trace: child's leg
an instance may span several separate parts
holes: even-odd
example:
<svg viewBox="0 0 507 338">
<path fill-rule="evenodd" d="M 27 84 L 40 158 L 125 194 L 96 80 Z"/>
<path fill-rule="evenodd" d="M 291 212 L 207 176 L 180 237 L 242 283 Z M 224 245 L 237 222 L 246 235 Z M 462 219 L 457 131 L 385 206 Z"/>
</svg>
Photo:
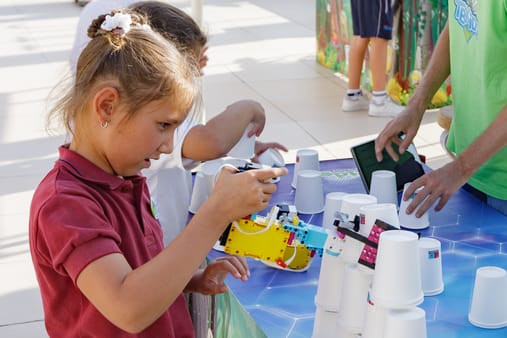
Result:
<svg viewBox="0 0 507 338">
<path fill-rule="evenodd" d="M 402 106 L 398 105 L 388 97 L 386 91 L 387 73 L 386 75 L 387 57 L 387 52 L 389 40 L 379 37 L 371 38 L 370 57 L 370 64 L 372 75 L 373 84 L 372 97 L 370 102 L 368 114 L 371 116 L 389 117 L 398 115 L 403 108 Z"/>
<path fill-rule="evenodd" d="M 357 35 L 354 35 L 351 42 L 350 47 L 349 54 L 349 58 L 348 81 L 349 79 L 348 88 L 351 89 L 359 89 L 360 87 L 361 73 L 365 54 L 368 46 L 369 40 L 368 38 L 363 38 Z"/>
<path fill-rule="evenodd" d="M 347 93 L 342 102 L 342 111 L 356 111 L 369 109 L 369 101 L 367 97 L 363 95 L 360 87 L 362 66 L 364 58 L 368 46 L 369 38 L 362 38 L 358 35 L 354 35 L 351 42 L 349 51 L 348 88 Z"/>
<path fill-rule="evenodd" d="M 373 86 L 373 91 L 378 92 L 385 91 L 387 77 L 386 73 L 387 55 L 388 40 L 381 38 L 371 38 L 370 57 L 370 65 L 372 74 Z"/>
</svg>

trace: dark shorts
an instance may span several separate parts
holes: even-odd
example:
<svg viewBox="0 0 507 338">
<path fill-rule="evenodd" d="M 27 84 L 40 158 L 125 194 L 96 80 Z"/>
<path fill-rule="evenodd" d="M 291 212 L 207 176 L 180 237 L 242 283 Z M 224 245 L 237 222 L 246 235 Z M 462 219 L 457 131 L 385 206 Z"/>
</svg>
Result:
<svg viewBox="0 0 507 338">
<path fill-rule="evenodd" d="M 468 192 L 481 201 L 487 204 L 500 212 L 505 215 L 507 215 L 507 200 L 504 200 L 492 197 L 466 183 L 463 187 L 464 190 Z"/>
<path fill-rule="evenodd" d="M 351 0 L 351 9 L 354 35 L 360 36 L 364 38 L 368 38 L 379 37 L 390 41 L 392 37 L 392 30 L 393 14 L 391 4 L 391 0 Z"/>
</svg>

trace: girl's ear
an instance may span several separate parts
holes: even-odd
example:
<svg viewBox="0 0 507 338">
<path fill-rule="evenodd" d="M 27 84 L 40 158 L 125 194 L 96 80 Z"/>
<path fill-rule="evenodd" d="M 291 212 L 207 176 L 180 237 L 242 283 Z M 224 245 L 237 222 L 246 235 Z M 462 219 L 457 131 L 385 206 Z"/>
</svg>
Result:
<svg viewBox="0 0 507 338">
<path fill-rule="evenodd" d="M 109 124 L 112 119 L 113 114 L 116 108 L 119 106 L 120 100 L 119 92 L 115 87 L 107 86 L 100 89 L 96 92 L 94 97 L 93 104 L 94 111 L 98 120 L 100 125 L 105 125 Z"/>
</svg>

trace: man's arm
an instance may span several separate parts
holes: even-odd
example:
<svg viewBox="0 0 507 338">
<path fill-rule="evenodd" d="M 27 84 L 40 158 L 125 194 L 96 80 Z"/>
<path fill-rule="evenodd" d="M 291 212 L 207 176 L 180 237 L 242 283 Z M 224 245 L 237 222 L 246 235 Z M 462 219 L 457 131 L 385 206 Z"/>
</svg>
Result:
<svg viewBox="0 0 507 338">
<path fill-rule="evenodd" d="M 407 105 L 416 107 L 422 114 L 426 109 L 428 105 L 437 91 L 450 74 L 450 50 L 449 29 L 449 25 L 447 21 L 446 25 L 440 35 L 429 62 L 424 72 L 423 78 L 417 87 L 412 98 Z"/>
<path fill-rule="evenodd" d="M 377 160 L 381 161 L 383 156 L 381 152 L 385 149 L 394 160 L 399 160 L 398 156 L 392 147 L 392 143 L 398 144 L 400 153 L 404 153 L 412 142 L 417 133 L 424 113 L 433 96 L 448 77 L 450 73 L 450 61 L 449 28 L 447 23 L 439 38 L 423 77 L 416 89 L 406 108 L 395 118 L 388 123 L 376 138 L 375 143 L 375 151 Z M 400 137 L 400 132 L 406 136 L 402 140 Z"/>
</svg>

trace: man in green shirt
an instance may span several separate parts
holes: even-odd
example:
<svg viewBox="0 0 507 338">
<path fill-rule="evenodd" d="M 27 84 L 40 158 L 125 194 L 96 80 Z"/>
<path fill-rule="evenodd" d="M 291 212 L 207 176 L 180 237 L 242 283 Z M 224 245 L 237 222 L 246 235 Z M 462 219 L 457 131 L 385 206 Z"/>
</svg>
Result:
<svg viewBox="0 0 507 338">
<path fill-rule="evenodd" d="M 434 94 L 449 75 L 452 74 L 453 106 L 453 118 L 447 143 L 448 148 L 458 155 L 452 162 L 415 180 L 403 197 L 406 200 L 418 187 L 424 187 L 407 209 L 410 214 L 415 210 L 416 216 L 420 216 L 436 203 L 435 210 L 441 210 L 454 192 L 466 183 L 466 188 L 503 213 L 507 215 L 507 132 L 507 63 L 504 58 L 507 53 L 507 1 L 450 0 L 449 5 L 449 18 L 446 26 L 440 37 L 422 81 L 406 108 L 394 119 L 390 121 L 376 139 L 376 153 L 378 161 L 382 159 L 382 152 L 384 148 L 396 161 L 397 157 L 392 148 L 392 143 L 398 144 L 401 153 L 405 151 L 416 135 L 426 108 Z M 402 140 L 398 135 L 401 131 L 406 135 Z"/>
</svg>

